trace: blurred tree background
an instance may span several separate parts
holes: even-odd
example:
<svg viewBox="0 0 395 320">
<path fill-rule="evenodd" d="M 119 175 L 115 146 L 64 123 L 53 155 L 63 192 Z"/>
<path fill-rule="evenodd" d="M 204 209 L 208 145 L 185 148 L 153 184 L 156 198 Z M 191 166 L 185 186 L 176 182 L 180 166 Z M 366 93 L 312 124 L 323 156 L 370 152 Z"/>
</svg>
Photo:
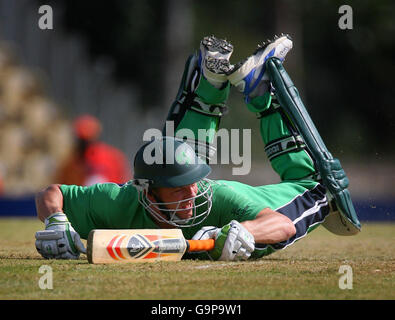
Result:
<svg viewBox="0 0 395 320">
<path fill-rule="evenodd" d="M 346 152 L 347 157 L 390 159 L 394 154 L 392 142 L 395 138 L 395 114 L 393 88 L 395 41 L 395 2 L 391 0 L 369 1 L 335 1 L 331 0 L 279 1 L 270 0 L 228 1 L 196 1 L 114 0 L 110 2 L 64 1 L 63 22 L 69 32 L 81 34 L 87 42 L 92 59 L 105 55 L 112 59 L 118 81 L 132 81 L 143 91 L 141 112 L 148 108 L 158 108 L 158 114 L 164 114 L 168 107 L 169 97 L 175 95 L 177 86 L 172 89 L 164 84 L 168 73 L 179 80 L 187 54 L 197 48 L 201 37 L 211 34 L 229 39 L 235 47 L 232 63 L 250 55 L 258 43 L 282 32 L 290 34 L 294 40 L 294 47 L 284 64 L 302 95 L 304 102 L 331 151 L 339 156 Z M 231 110 L 223 122 L 224 127 L 234 128 L 249 127 L 256 131 L 257 125 L 253 115 L 246 112 L 239 95 L 232 93 L 229 103 Z M 337 24 L 340 17 L 338 10 L 342 4 L 349 4 L 353 10 L 353 30 L 341 30 Z M 182 54 L 172 51 L 167 41 L 182 41 Z M 167 65 L 178 66 L 172 70 Z M 254 142 L 260 141 L 258 136 Z"/>
</svg>

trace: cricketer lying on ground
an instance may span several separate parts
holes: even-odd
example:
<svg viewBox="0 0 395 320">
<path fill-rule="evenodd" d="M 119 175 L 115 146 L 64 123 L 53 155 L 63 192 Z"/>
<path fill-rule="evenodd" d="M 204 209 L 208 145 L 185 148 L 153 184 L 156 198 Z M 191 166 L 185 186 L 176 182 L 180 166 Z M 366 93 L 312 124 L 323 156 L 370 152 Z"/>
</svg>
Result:
<svg viewBox="0 0 395 320">
<path fill-rule="evenodd" d="M 157 208 L 172 226 L 182 229 L 185 239 L 213 238 L 217 242 L 211 252 L 194 252 L 185 254 L 184 258 L 231 260 L 256 259 L 285 248 L 302 238 L 321 224 L 333 233 L 341 235 L 354 235 L 360 230 L 360 224 L 354 210 L 348 190 L 348 180 L 338 160 L 333 158 L 326 148 L 306 111 L 294 86 L 279 60 L 267 58 L 274 52 L 281 52 L 282 43 L 291 45 L 289 36 L 276 37 L 267 47 L 260 47 L 247 61 L 253 62 L 258 75 L 257 82 L 265 86 L 253 85 L 248 68 L 233 68 L 233 76 L 220 74 L 224 84 L 218 87 L 210 84 L 202 75 L 198 54 L 189 57 L 176 101 L 172 106 L 167 119 L 175 121 L 176 135 L 185 127 L 195 133 L 200 129 L 212 129 L 213 135 L 203 140 L 186 141 L 191 145 L 171 137 L 165 137 L 161 140 L 152 142 L 160 145 L 160 154 L 166 158 L 166 139 L 174 140 L 174 144 L 181 144 L 186 155 L 195 152 L 207 161 L 215 150 L 212 143 L 224 110 L 224 105 L 229 93 L 230 83 L 247 96 L 247 108 L 258 114 L 264 149 L 273 168 L 281 178 L 281 183 L 253 186 L 236 181 L 206 179 L 210 170 L 204 160 L 196 171 L 178 165 L 151 167 L 140 156 L 149 144 L 142 147 L 136 155 L 134 166 L 135 179 L 121 186 L 109 183 L 97 184 L 89 187 L 62 185 L 58 187 L 62 195 L 62 213 L 58 213 L 59 220 L 46 223 L 46 230 L 36 234 L 36 248 L 45 258 L 78 258 L 80 252 L 86 251 L 80 244 L 79 234 L 85 240 L 93 229 L 158 229 L 158 219 L 150 209 Z M 243 227 L 242 222 L 256 219 L 259 214 L 265 207 L 285 216 L 295 227 L 296 233 L 282 242 L 257 243 L 250 233 Z M 182 206 L 165 206 L 169 203 L 158 199 L 147 201 L 151 186 L 173 188 L 196 183 L 198 192 L 193 199 L 193 217 L 187 221 L 180 221 L 176 213 Z M 238 85 L 240 78 L 248 84 L 245 88 L 256 88 L 260 95 L 254 96 Z M 223 58 L 232 52 L 226 45 L 221 57 L 224 66 L 228 60 Z M 260 91 L 271 86 L 274 90 Z M 178 203 L 192 200 L 182 198 Z M 276 50 L 277 43 L 280 49 Z"/>
</svg>

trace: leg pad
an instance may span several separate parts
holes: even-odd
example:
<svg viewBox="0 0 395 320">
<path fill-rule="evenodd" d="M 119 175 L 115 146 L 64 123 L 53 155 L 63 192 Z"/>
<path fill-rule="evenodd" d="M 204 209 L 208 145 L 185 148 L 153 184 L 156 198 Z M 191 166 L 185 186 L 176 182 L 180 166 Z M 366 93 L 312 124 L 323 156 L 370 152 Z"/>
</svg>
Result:
<svg viewBox="0 0 395 320">
<path fill-rule="evenodd" d="M 338 210 L 340 225 L 328 226 L 333 233 L 344 235 L 352 235 L 357 233 L 361 230 L 361 225 L 353 205 L 349 191 L 347 188 L 349 183 L 348 179 L 338 159 L 334 159 L 326 147 L 307 111 L 300 97 L 297 89 L 288 75 L 279 59 L 275 58 L 270 58 L 267 62 L 267 69 L 270 79 L 275 90 L 275 94 L 281 106 L 285 112 L 302 136 L 308 150 L 315 162 L 316 167 L 323 185 L 327 188 L 330 198 L 333 198 L 334 206 L 332 206 Z"/>
</svg>

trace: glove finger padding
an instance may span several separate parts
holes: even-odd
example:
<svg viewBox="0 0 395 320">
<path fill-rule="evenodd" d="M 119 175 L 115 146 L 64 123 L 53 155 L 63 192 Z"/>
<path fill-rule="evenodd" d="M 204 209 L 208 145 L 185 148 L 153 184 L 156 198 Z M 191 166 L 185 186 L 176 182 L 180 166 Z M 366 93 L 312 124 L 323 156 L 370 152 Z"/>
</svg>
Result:
<svg viewBox="0 0 395 320">
<path fill-rule="evenodd" d="M 228 235 L 223 248 L 222 253 L 219 259 L 219 260 L 224 261 L 230 261 L 235 260 L 236 253 L 239 251 L 242 245 L 241 241 L 237 240 L 237 231 L 235 228 L 231 228 L 229 231 Z"/>
<path fill-rule="evenodd" d="M 80 238 L 79 234 L 77 233 L 75 233 L 74 238 L 74 244 L 78 251 L 82 253 L 86 254 L 86 249 Z"/>
<path fill-rule="evenodd" d="M 247 229 L 238 222 L 233 220 L 229 224 L 224 226 L 220 231 L 216 238 L 215 247 L 213 250 L 209 252 L 210 256 L 215 260 L 227 261 L 238 260 L 244 260 L 248 259 L 255 248 L 255 244 L 254 237 L 249 233 Z"/>
<path fill-rule="evenodd" d="M 202 228 L 192 237 L 192 240 L 200 240 L 215 239 L 217 235 L 220 231 L 221 229 L 216 227 L 210 226 L 206 226 Z"/>
<path fill-rule="evenodd" d="M 43 257 L 47 258 L 51 258 L 59 254 L 58 246 L 57 245 L 56 240 L 36 240 L 36 243 L 35 243 L 37 250 Z"/>
<path fill-rule="evenodd" d="M 78 250 L 77 252 L 72 250 L 69 243 L 67 239 L 66 231 L 51 230 L 37 231 L 35 235 L 36 240 L 35 245 L 37 250 L 44 258 L 49 259 L 78 259 L 80 255 L 80 252 L 87 252 L 83 245 L 78 234 L 74 233 L 73 237 L 74 244 Z"/>
<path fill-rule="evenodd" d="M 62 238 L 62 239 L 57 240 L 58 253 L 60 254 L 65 253 L 68 251 L 67 244 L 67 243 L 66 239 Z"/>
<path fill-rule="evenodd" d="M 251 252 L 247 251 L 246 249 L 242 247 L 242 249 L 241 247 L 235 256 L 235 260 L 246 260 L 251 256 Z"/>
<path fill-rule="evenodd" d="M 43 257 L 48 259 L 56 257 L 60 252 L 57 241 L 63 238 L 63 232 L 59 231 L 51 230 L 43 230 L 45 231 L 40 231 L 36 232 L 35 236 L 36 240 L 35 245 L 37 250 Z"/>
<path fill-rule="evenodd" d="M 241 247 L 245 248 L 247 252 L 252 253 L 255 249 L 255 242 L 254 238 L 251 234 L 251 233 L 246 230 L 243 226 L 239 224 L 242 228 L 239 231 L 238 237 L 237 239 L 242 243 Z"/>
</svg>

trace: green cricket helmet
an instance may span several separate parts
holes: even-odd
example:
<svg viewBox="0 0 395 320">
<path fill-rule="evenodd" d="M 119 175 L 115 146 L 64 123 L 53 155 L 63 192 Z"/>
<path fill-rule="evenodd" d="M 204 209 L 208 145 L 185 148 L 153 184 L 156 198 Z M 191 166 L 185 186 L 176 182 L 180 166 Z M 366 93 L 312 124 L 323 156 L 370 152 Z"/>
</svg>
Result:
<svg viewBox="0 0 395 320">
<path fill-rule="evenodd" d="M 210 180 L 205 179 L 212 170 L 201 158 L 197 156 L 193 148 L 188 144 L 179 139 L 171 137 L 164 137 L 154 140 L 143 145 L 138 151 L 134 160 L 134 177 L 133 184 L 138 191 L 139 197 L 139 201 L 150 214 L 156 219 L 177 227 L 191 227 L 199 224 L 209 215 L 212 204 L 212 190 Z M 173 188 L 191 185 L 196 183 L 198 188 L 198 192 L 196 196 L 178 201 L 174 202 L 167 202 L 150 193 L 155 198 L 156 202 L 152 202 L 147 196 L 150 191 L 154 188 L 167 187 Z M 186 219 L 182 219 L 178 217 L 177 213 L 186 210 L 181 207 L 192 200 L 193 202 L 193 212 L 192 217 Z M 176 209 L 169 209 L 168 205 L 176 205 Z"/>
</svg>

